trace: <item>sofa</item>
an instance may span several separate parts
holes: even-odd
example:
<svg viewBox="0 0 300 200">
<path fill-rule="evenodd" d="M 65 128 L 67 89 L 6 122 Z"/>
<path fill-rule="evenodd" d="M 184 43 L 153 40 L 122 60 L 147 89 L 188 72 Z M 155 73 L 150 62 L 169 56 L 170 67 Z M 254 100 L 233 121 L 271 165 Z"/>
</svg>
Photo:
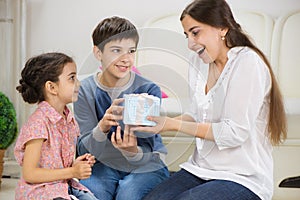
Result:
<svg viewBox="0 0 300 200">
<path fill-rule="evenodd" d="M 280 200 L 282 199 L 295 200 L 300 198 L 300 189 L 279 187 L 279 182 L 290 176 L 300 176 L 300 100 L 300 80 L 299 76 L 300 72 L 300 57 L 298 48 L 300 45 L 300 12 L 288 13 L 284 13 L 281 17 L 274 19 L 264 13 L 255 11 L 245 10 L 234 11 L 234 16 L 244 29 L 248 33 L 259 48 L 263 51 L 270 61 L 278 81 L 283 94 L 288 118 L 288 136 L 286 141 L 282 144 L 274 147 L 273 155 L 274 159 L 274 193 L 273 200 Z M 189 104 L 188 79 L 188 67 L 189 63 L 188 58 L 189 51 L 187 45 L 179 19 L 179 12 L 164 15 L 149 19 L 140 30 L 141 37 L 137 54 L 136 65 L 141 74 L 157 83 L 168 96 L 168 98 L 163 98 L 161 115 L 174 116 L 178 115 L 188 108 Z M 195 146 L 195 139 L 178 132 L 167 132 L 162 134 L 164 142 L 168 149 L 168 154 L 166 161 L 171 171 L 175 171 L 179 170 L 179 164 L 187 160 L 192 153 Z"/>
</svg>

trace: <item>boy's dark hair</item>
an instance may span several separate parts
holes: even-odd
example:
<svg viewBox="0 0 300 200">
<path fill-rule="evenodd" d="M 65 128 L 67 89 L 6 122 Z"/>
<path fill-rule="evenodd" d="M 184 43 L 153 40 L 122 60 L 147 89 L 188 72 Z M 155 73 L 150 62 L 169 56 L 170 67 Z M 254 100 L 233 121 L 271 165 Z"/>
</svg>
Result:
<svg viewBox="0 0 300 200">
<path fill-rule="evenodd" d="M 139 40 L 139 36 L 136 27 L 128 20 L 124 18 L 113 16 L 114 17 L 106 18 L 100 22 L 94 30 L 92 36 L 94 46 L 96 46 L 102 51 L 103 51 L 105 44 L 106 44 L 111 41 L 126 39 L 133 39 L 136 43 L 137 46 Z"/>
<path fill-rule="evenodd" d="M 57 82 L 59 81 L 59 77 L 62 73 L 64 66 L 68 63 L 72 63 L 74 62 L 72 58 L 62 53 L 52 52 L 54 53 L 46 53 L 30 58 L 26 63 L 24 68 L 21 73 L 21 78 L 19 81 L 20 85 L 15 88 L 22 96 L 24 101 L 30 103 L 30 104 L 37 103 L 41 102 L 45 100 L 44 91 L 44 86 L 47 81 Z"/>
</svg>

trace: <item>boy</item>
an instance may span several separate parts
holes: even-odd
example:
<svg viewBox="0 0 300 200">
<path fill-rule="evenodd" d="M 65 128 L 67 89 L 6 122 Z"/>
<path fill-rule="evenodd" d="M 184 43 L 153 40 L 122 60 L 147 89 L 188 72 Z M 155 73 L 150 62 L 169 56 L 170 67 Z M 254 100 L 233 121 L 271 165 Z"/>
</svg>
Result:
<svg viewBox="0 0 300 200">
<path fill-rule="evenodd" d="M 147 93 L 161 98 L 161 90 L 156 84 L 132 72 L 131 69 L 134 63 L 136 49 L 139 39 L 138 33 L 135 26 L 126 19 L 118 17 L 107 18 L 100 22 L 93 32 L 92 36 L 94 45 L 93 50 L 94 56 L 102 63 L 102 72 L 91 76 L 82 81 L 78 99 L 74 106 L 75 117 L 79 124 L 81 135 L 78 142 L 78 154 L 91 153 L 96 157 L 97 161 L 94 166 L 90 179 L 81 180 L 81 183 L 87 187 L 94 193 L 97 198 L 106 200 L 113 199 L 126 199 L 137 200 L 141 199 L 153 188 L 169 176 L 169 172 L 162 159 L 167 153 L 166 149 L 162 143 L 161 136 L 144 133 L 134 133 L 130 131 L 128 126 L 124 126 L 122 119 L 122 98 L 124 94 L 139 93 Z"/>
</svg>

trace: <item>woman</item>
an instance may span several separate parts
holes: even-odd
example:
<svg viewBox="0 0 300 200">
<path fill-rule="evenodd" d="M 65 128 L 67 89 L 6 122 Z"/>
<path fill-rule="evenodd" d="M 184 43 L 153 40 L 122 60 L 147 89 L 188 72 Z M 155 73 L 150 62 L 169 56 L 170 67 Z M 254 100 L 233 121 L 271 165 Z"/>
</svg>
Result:
<svg viewBox="0 0 300 200">
<path fill-rule="evenodd" d="M 255 46 L 234 19 L 230 8 L 225 0 L 196 0 L 189 4 L 182 13 L 180 19 L 186 36 L 188 40 L 188 46 L 193 52 L 190 59 L 189 81 L 191 88 L 192 105 L 190 111 L 176 118 L 162 117 L 147 117 L 158 124 L 154 127 L 136 127 L 131 129 L 137 131 L 146 131 L 156 133 L 166 131 L 179 131 L 196 137 L 196 147 L 194 153 L 187 162 L 180 165 L 181 170 L 159 185 L 147 195 L 145 199 L 198 199 L 240 199 L 256 199 L 271 200 L 273 192 L 273 173 L 272 144 L 278 144 L 286 138 L 286 118 L 281 94 L 270 65 L 264 54 Z"/>
</svg>

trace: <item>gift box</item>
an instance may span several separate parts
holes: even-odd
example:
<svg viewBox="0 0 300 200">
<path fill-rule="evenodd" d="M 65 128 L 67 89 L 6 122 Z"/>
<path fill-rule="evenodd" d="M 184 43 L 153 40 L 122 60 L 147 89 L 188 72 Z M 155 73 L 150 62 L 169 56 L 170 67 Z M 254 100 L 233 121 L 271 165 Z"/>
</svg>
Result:
<svg viewBox="0 0 300 200">
<path fill-rule="evenodd" d="M 160 100 L 159 98 L 152 95 L 148 95 L 147 93 L 143 93 L 141 94 L 126 94 L 124 95 L 125 101 L 124 105 L 123 120 L 124 124 L 135 125 L 154 126 L 157 124 L 154 122 L 150 121 L 145 118 L 148 116 L 159 116 L 160 112 Z"/>
</svg>

